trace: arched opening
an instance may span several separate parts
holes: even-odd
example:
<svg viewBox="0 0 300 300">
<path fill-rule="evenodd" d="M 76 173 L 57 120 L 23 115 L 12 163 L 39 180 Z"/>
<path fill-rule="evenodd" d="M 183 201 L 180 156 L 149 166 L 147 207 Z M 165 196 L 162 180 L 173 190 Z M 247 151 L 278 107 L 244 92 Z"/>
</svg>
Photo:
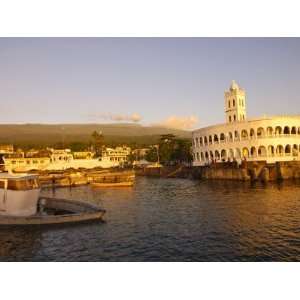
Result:
<svg viewBox="0 0 300 300">
<path fill-rule="evenodd" d="M 286 145 L 285 150 L 285 155 L 290 156 L 291 154 L 291 146 L 290 145 Z"/>
<path fill-rule="evenodd" d="M 200 139 L 200 145 L 203 146 L 203 140 L 201 136 Z"/>
<path fill-rule="evenodd" d="M 221 133 L 220 138 L 220 142 L 225 142 L 225 134 L 223 133 Z"/>
<path fill-rule="evenodd" d="M 215 153 L 215 157 L 216 161 L 219 161 L 220 160 L 220 156 L 219 151 L 216 150 Z"/>
<path fill-rule="evenodd" d="M 234 134 L 234 138 L 235 140 L 239 140 L 239 135 L 238 131 L 235 131 Z"/>
<path fill-rule="evenodd" d="M 265 147 L 264 146 L 260 146 L 258 150 L 258 156 L 261 157 L 266 157 L 267 156 L 267 152 Z"/>
<path fill-rule="evenodd" d="M 205 160 L 208 161 L 209 159 L 209 154 L 206 150 L 205 155 Z"/>
<path fill-rule="evenodd" d="M 284 127 L 284 132 L 282 132 L 286 135 L 289 135 L 290 133 L 290 128 L 287 126 Z"/>
<path fill-rule="evenodd" d="M 210 134 L 209 139 L 209 144 L 212 144 L 212 136 Z"/>
<path fill-rule="evenodd" d="M 218 137 L 215 133 L 214 138 L 214 143 L 218 143 L 219 141 Z"/>
<path fill-rule="evenodd" d="M 248 134 L 247 130 L 242 130 L 241 135 L 242 140 L 244 140 L 248 139 Z"/>
<path fill-rule="evenodd" d="M 201 161 L 204 161 L 204 155 L 202 151 L 201 154 Z"/>
<path fill-rule="evenodd" d="M 235 107 L 235 100 L 233 98 L 233 107 Z"/>
<path fill-rule="evenodd" d="M 275 129 L 275 135 L 281 135 L 282 133 L 282 128 L 279 126 L 278 125 Z"/>
<path fill-rule="evenodd" d="M 294 144 L 293 147 L 293 148 L 292 152 L 293 156 L 298 156 L 299 152 L 298 149 L 298 145 Z"/>
<path fill-rule="evenodd" d="M 222 161 L 226 161 L 227 159 L 227 154 L 225 149 L 224 148 L 221 152 L 221 157 Z"/>
<path fill-rule="evenodd" d="M 255 147 L 251 147 L 250 152 L 252 158 L 258 157 L 257 156 L 257 152 Z"/>
<path fill-rule="evenodd" d="M 267 134 L 268 136 L 272 136 L 273 134 L 273 128 L 271 127 L 267 127 Z"/>
<path fill-rule="evenodd" d="M 197 161 L 200 161 L 199 155 L 198 151 L 196 154 L 197 158 Z"/>
<path fill-rule="evenodd" d="M 292 126 L 291 133 L 291 134 L 296 135 L 297 134 L 297 130 L 295 126 L 293 128 Z"/>
<path fill-rule="evenodd" d="M 243 154 L 243 158 L 249 158 L 249 152 L 248 148 L 244 147 L 246 148 L 243 148 L 242 152 Z"/>
<path fill-rule="evenodd" d="M 208 143 L 207 137 L 205 135 L 204 140 L 204 144 L 207 145 Z"/>
<path fill-rule="evenodd" d="M 268 148 L 268 156 L 274 156 L 275 154 L 275 150 L 273 145 L 269 145 Z"/>
<path fill-rule="evenodd" d="M 229 149 L 228 156 L 230 160 L 233 160 L 234 158 L 234 153 L 233 149 Z"/>
<path fill-rule="evenodd" d="M 228 135 L 229 141 L 232 142 L 233 140 L 233 136 L 232 132 L 229 132 Z"/>
<path fill-rule="evenodd" d="M 257 130 L 257 137 L 259 138 L 263 138 L 265 136 L 265 132 L 263 128 L 261 127 L 260 126 Z"/>
<path fill-rule="evenodd" d="M 236 115 L 234 115 L 233 119 L 234 117 L 234 121 L 236 121 Z"/>
<path fill-rule="evenodd" d="M 231 117 L 232 116 L 229 116 L 229 120 L 230 124 L 232 120 Z"/>
<path fill-rule="evenodd" d="M 241 159 L 241 152 L 239 148 L 236 148 L 236 152 L 235 150 L 236 154 L 235 155 L 236 159 Z"/>
<path fill-rule="evenodd" d="M 200 139 L 196 138 L 196 143 L 195 141 L 196 147 L 199 147 L 199 140 Z"/>
<path fill-rule="evenodd" d="M 255 138 L 255 131 L 252 127 L 250 130 L 250 138 L 253 139 Z"/>
<path fill-rule="evenodd" d="M 210 151 L 210 158 L 213 162 L 214 158 L 214 155 L 212 151 Z"/>
<path fill-rule="evenodd" d="M 278 145 L 276 148 L 276 155 L 281 156 L 283 156 L 284 152 L 284 149 L 282 145 Z"/>
</svg>

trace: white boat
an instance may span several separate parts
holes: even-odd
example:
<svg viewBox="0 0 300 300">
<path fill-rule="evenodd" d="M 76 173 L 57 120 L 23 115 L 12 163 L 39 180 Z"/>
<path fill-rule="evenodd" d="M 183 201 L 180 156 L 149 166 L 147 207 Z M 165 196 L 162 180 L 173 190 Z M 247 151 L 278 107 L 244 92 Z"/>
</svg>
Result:
<svg viewBox="0 0 300 300">
<path fill-rule="evenodd" d="M 0 216 L 30 216 L 35 215 L 37 211 L 40 188 L 37 175 L 18 174 L 0 173 Z"/>
</svg>

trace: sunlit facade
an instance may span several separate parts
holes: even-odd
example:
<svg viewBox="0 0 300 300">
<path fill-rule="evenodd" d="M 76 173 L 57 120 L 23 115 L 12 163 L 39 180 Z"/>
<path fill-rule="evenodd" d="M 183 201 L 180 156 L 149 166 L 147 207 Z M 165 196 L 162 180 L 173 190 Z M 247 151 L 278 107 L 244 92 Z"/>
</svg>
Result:
<svg viewBox="0 0 300 300">
<path fill-rule="evenodd" d="M 246 114 L 246 92 L 233 81 L 228 91 L 225 91 L 225 111 L 226 123 L 224 124 L 211 126 L 193 131 L 193 155 L 194 159 L 193 164 L 197 166 L 205 165 L 214 162 L 236 161 L 241 163 L 241 160 L 254 161 L 262 160 L 271 163 L 282 161 L 300 160 L 300 116 L 283 116 L 267 117 L 252 119 L 247 119 Z"/>
</svg>

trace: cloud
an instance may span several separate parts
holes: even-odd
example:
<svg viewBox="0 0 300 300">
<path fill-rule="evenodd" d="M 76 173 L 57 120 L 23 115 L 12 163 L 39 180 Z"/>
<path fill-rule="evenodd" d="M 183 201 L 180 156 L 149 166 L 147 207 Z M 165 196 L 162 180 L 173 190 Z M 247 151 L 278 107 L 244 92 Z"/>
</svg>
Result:
<svg viewBox="0 0 300 300">
<path fill-rule="evenodd" d="M 183 117 L 175 116 L 171 116 L 159 123 L 152 125 L 176 129 L 182 129 L 186 130 L 193 129 L 194 127 L 199 121 L 197 117 L 192 115 L 192 116 Z"/>
<path fill-rule="evenodd" d="M 134 122 L 136 123 L 141 121 L 142 120 L 141 116 L 137 113 L 135 113 L 128 115 L 121 114 L 105 113 L 95 113 L 93 114 L 89 114 L 89 117 L 95 120 L 96 119 L 115 121 L 120 122 L 124 121 L 129 122 Z"/>
</svg>

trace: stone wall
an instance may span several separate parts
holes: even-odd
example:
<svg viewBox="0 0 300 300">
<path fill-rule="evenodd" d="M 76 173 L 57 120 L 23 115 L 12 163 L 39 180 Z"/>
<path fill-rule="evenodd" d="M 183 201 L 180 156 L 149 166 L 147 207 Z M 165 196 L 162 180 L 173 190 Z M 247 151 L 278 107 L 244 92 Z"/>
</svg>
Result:
<svg viewBox="0 0 300 300">
<path fill-rule="evenodd" d="M 243 167 L 232 164 L 224 163 L 209 166 L 181 167 L 176 166 L 172 167 L 152 168 L 147 168 L 135 171 L 137 175 L 170 178 L 178 178 L 205 179 L 237 180 L 240 181 L 263 181 L 263 182 L 280 180 L 295 179 L 300 179 L 300 161 L 280 162 L 269 164 L 264 161 L 259 161 L 257 162 L 248 162 Z"/>
</svg>

